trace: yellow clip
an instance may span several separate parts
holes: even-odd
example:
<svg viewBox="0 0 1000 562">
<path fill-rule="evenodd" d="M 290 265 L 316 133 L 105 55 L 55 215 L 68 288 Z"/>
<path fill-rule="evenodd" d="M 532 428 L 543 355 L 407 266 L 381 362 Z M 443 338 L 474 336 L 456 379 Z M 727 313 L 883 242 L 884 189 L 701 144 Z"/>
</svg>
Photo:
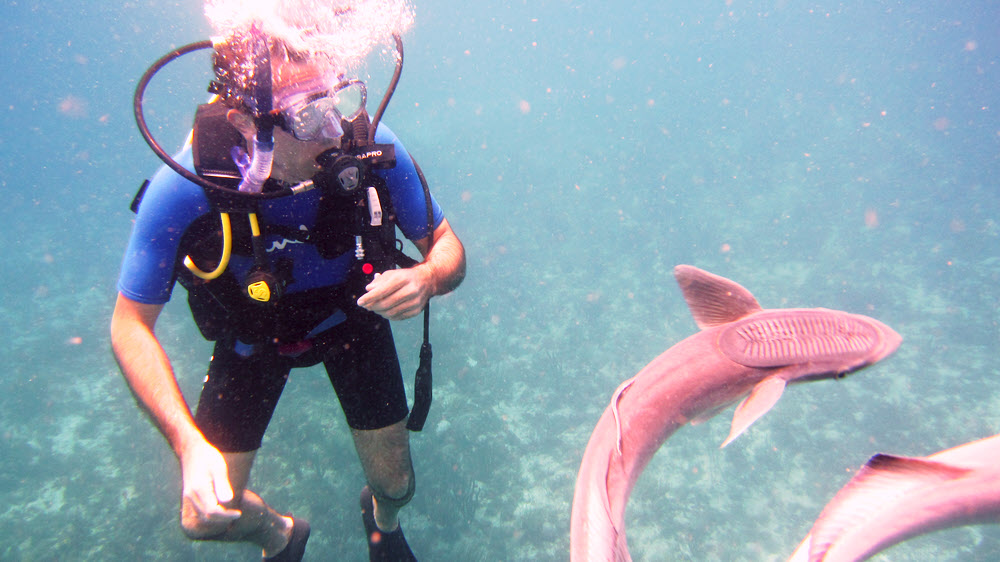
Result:
<svg viewBox="0 0 1000 562">
<path fill-rule="evenodd" d="M 252 299 L 262 302 L 268 302 L 271 296 L 269 287 L 264 280 L 252 283 L 247 286 L 247 292 Z"/>
</svg>

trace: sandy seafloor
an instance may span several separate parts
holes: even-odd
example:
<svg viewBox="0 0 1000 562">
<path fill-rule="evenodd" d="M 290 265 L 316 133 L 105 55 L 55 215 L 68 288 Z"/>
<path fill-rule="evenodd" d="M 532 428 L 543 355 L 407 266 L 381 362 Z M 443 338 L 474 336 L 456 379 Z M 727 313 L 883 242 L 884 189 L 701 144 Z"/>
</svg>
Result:
<svg viewBox="0 0 1000 562">
<path fill-rule="evenodd" d="M 826 307 L 873 315 L 896 329 L 906 341 L 890 360 L 848 378 L 792 387 L 769 414 L 723 451 L 730 413 L 673 435 L 646 470 L 628 504 L 628 542 L 636 560 L 784 560 L 827 501 L 874 452 L 921 455 L 1000 432 L 997 354 L 1000 257 L 998 6 L 994 2 L 728 1 L 706 2 L 418 2 L 401 86 L 385 118 L 420 162 L 469 256 L 469 276 L 457 293 L 434 301 L 435 401 L 426 431 L 412 437 L 419 491 L 402 518 L 410 543 L 422 560 L 566 560 L 573 481 L 589 434 L 615 387 L 663 350 L 696 330 L 671 275 L 673 265 L 686 262 L 739 281 L 766 307 Z M 7 0 L 3 3 L 4 102 L 0 108 L 0 277 L 0 367 L 0 560 L 246 560 L 260 555 L 250 546 L 189 543 L 176 524 L 179 477 L 173 455 L 136 407 L 110 355 L 107 331 L 120 259 L 130 228 L 129 202 L 136 188 L 158 166 L 131 121 L 131 92 L 145 67 L 167 50 L 209 36 L 198 0 L 69 3 Z M 362 478 L 339 407 L 321 370 L 296 371 L 277 412 L 255 468 L 252 486 L 277 508 L 311 520 L 310 560 L 363 560 L 365 549 L 356 501 Z M 177 147 L 204 92 L 208 59 L 194 56 L 154 81 L 147 109 L 161 143 Z M 892 548 L 878 560 L 995 560 L 1000 554 L 1000 528 L 982 525 L 935 533 Z M 157 328 L 187 395 L 195 400 L 210 351 L 191 322 L 179 288 Z M 396 327 L 407 379 L 414 370 L 421 325 L 412 320 Z M 388 73 L 374 69 L 373 92 Z"/>
</svg>

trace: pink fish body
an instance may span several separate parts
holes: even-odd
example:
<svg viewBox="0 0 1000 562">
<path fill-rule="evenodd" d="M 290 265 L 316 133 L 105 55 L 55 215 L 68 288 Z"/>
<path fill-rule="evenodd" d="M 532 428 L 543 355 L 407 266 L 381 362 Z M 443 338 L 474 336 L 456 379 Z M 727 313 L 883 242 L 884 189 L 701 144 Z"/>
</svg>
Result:
<svg viewBox="0 0 1000 562">
<path fill-rule="evenodd" d="M 797 562 L 840 562 L 864 560 L 894 545 L 913 537 L 934 531 L 958 526 L 1000 522 L 1000 434 L 942 451 L 926 457 L 904 457 L 882 454 L 874 455 L 837 494 L 820 514 L 811 531 L 790 560 Z"/>
<path fill-rule="evenodd" d="M 888 326 L 868 317 L 824 309 L 762 309 L 753 296 L 737 283 L 690 266 L 680 265 L 674 273 L 700 330 L 667 350 L 617 389 L 589 439 L 578 475 L 571 514 L 571 561 L 631 561 L 626 542 L 624 517 L 627 500 L 640 474 L 665 440 L 684 423 L 707 420 L 724 407 L 743 398 L 734 415 L 730 434 L 722 445 L 727 445 L 776 403 L 787 384 L 843 376 L 883 359 L 899 347 L 902 338 Z"/>
</svg>

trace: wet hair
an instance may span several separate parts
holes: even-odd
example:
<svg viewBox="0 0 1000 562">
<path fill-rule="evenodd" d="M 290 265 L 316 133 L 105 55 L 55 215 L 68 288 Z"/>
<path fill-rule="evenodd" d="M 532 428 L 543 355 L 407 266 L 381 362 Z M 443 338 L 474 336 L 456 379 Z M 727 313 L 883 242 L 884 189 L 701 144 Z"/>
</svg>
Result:
<svg viewBox="0 0 1000 562">
<path fill-rule="evenodd" d="M 214 44 L 213 66 L 215 77 L 209 87 L 209 91 L 218 95 L 222 103 L 246 113 L 252 113 L 249 101 L 251 94 L 251 81 L 255 66 L 253 45 L 249 34 L 235 34 Z M 286 62 L 306 64 L 308 60 L 307 55 L 291 49 L 282 41 L 269 38 L 267 42 L 272 68 Z M 272 76 L 279 80 L 278 75 L 272 72 Z"/>
<path fill-rule="evenodd" d="M 314 68 L 316 73 L 335 85 L 340 75 L 356 73 L 365 62 L 367 56 L 383 47 L 382 55 L 396 57 L 393 36 L 404 34 L 413 23 L 414 12 L 409 0 L 275 0 L 267 2 L 247 2 L 243 0 L 206 0 L 205 13 L 216 32 L 214 65 L 216 78 L 209 90 L 219 95 L 225 104 L 243 111 L 251 109 L 251 90 L 254 65 L 254 46 L 262 35 L 267 38 L 276 90 L 290 84 L 281 84 L 282 80 L 296 80 L 294 71 L 286 78 L 275 71 L 289 62 L 306 64 Z"/>
<path fill-rule="evenodd" d="M 370 53 L 378 52 L 381 46 L 385 55 L 394 57 L 394 34 L 403 35 L 413 25 L 414 13 L 410 0 L 275 0 L 249 2 L 245 0 L 205 0 L 205 13 L 217 36 L 227 38 L 256 26 L 265 36 L 280 40 L 292 50 L 308 54 L 308 58 L 320 68 L 323 74 L 356 72 Z"/>
</svg>

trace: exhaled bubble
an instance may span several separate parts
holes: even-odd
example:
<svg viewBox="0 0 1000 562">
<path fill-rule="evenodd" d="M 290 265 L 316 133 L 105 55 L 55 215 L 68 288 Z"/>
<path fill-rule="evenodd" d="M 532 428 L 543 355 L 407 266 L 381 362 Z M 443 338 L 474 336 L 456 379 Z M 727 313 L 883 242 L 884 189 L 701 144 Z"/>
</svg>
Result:
<svg viewBox="0 0 1000 562">
<path fill-rule="evenodd" d="M 403 35 L 413 23 L 414 11 L 408 0 L 206 0 L 205 12 L 216 33 L 224 38 L 242 34 L 255 22 L 266 35 L 282 42 L 291 49 L 306 56 L 332 73 L 350 73 L 362 65 L 368 55 L 377 50 L 392 52 L 393 34 Z"/>
</svg>

